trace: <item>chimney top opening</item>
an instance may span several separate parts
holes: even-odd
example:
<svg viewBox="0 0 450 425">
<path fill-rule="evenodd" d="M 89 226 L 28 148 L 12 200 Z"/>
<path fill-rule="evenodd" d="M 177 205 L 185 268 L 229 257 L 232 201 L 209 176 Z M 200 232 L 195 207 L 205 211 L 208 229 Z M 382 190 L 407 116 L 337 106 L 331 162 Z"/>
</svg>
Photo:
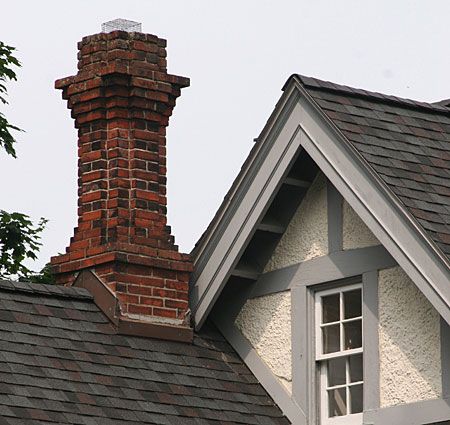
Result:
<svg viewBox="0 0 450 425">
<path fill-rule="evenodd" d="M 142 24 L 138 22 L 133 21 L 120 18 L 113 20 L 109 21 L 102 24 L 102 32 L 107 33 L 118 30 L 129 32 L 142 32 Z"/>
</svg>

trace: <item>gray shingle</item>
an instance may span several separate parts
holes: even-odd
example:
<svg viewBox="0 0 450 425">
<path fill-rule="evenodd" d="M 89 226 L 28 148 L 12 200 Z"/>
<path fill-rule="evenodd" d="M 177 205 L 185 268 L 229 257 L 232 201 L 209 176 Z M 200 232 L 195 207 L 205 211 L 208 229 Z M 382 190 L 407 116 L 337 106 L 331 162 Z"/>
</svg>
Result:
<svg viewBox="0 0 450 425">
<path fill-rule="evenodd" d="M 440 249 L 447 255 L 450 251 L 450 209 L 450 117 L 450 108 L 440 105 L 420 102 L 358 90 L 307 77 L 299 76 L 306 90 L 345 136 L 380 176 L 403 204 L 412 214 Z"/>
<path fill-rule="evenodd" d="M 129 425 L 149 423 L 194 425 L 223 423 L 260 424 L 285 424 L 289 423 L 224 339 L 212 326 L 205 328 L 205 333 L 195 334 L 194 344 L 188 344 L 117 335 L 107 320 L 95 305 L 89 295 L 75 291 L 55 290 L 46 286 L 40 287 L 30 284 L 10 284 L 0 281 L 0 411 L 24 424 L 123 424 Z"/>
</svg>

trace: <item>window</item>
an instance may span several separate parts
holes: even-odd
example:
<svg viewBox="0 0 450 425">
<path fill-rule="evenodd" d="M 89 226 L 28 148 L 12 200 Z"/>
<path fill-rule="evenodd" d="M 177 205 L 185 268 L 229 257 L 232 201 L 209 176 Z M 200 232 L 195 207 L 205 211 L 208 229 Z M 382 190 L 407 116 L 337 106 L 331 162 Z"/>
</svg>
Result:
<svg viewBox="0 0 450 425">
<path fill-rule="evenodd" d="M 315 296 L 316 361 L 318 365 L 320 386 L 319 387 L 320 416 L 322 425 L 333 424 L 343 424 L 350 425 L 362 423 L 363 401 L 363 360 L 362 329 L 362 284 L 358 284 L 317 292 Z"/>
</svg>

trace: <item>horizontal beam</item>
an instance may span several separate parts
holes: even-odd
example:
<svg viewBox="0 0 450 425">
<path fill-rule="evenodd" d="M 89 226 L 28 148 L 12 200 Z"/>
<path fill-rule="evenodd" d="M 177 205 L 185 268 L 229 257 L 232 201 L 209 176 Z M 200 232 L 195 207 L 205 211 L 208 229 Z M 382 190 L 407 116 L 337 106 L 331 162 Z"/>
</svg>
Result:
<svg viewBox="0 0 450 425">
<path fill-rule="evenodd" d="M 257 230 L 268 232 L 276 234 L 283 234 L 285 230 L 285 227 L 281 225 L 261 222 L 263 223 L 258 224 Z"/>
<path fill-rule="evenodd" d="M 236 268 L 232 270 L 231 276 L 233 276 L 256 281 L 258 278 L 260 274 L 255 270 L 245 269 Z"/>
<path fill-rule="evenodd" d="M 335 252 L 325 256 L 320 257 L 270 272 L 262 274 L 255 283 L 251 294 L 251 298 L 288 290 L 296 286 L 308 286 L 337 280 L 350 277 L 361 275 L 366 272 L 384 268 L 395 267 L 397 263 L 383 246 L 374 246 L 365 248 Z"/>
<path fill-rule="evenodd" d="M 430 400 L 377 409 L 364 412 L 363 421 L 364 424 L 379 425 L 393 424 L 398 425 L 419 425 L 439 423 L 450 420 L 450 399 L 436 399 Z"/>
<path fill-rule="evenodd" d="M 284 184 L 301 188 L 305 188 L 306 189 L 310 187 L 311 186 L 311 182 L 291 177 L 286 177 L 284 181 L 283 182 Z"/>
</svg>

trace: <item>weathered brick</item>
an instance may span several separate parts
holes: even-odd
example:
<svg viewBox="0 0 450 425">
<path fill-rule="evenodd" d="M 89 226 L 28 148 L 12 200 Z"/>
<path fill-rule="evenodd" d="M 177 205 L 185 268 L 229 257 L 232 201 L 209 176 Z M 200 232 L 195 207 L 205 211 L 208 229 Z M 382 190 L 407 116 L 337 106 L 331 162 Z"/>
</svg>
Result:
<svg viewBox="0 0 450 425">
<path fill-rule="evenodd" d="M 163 300 L 159 298 L 147 297 L 141 296 L 140 299 L 140 304 L 145 305 L 149 305 L 158 307 L 162 307 L 164 306 L 164 302 Z"/>
<path fill-rule="evenodd" d="M 161 317 L 172 318 L 177 318 L 177 312 L 175 309 L 159 308 L 153 308 L 153 315 Z"/>
<path fill-rule="evenodd" d="M 153 288 L 153 295 L 157 297 L 166 298 L 175 298 L 176 296 L 176 291 L 158 288 Z"/>
<path fill-rule="evenodd" d="M 56 81 L 55 87 L 63 90 L 63 98 L 67 100 L 78 131 L 79 178 L 78 183 L 78 207 L 79 220 L 66 254 L 51 259 L 57 282 L 70 285 L 79 270 L 92 268 L 107 286 L 116 293 L 120 301 L 123 314 L 142 315 L 184 319 L 188 310 L 187 296 L 189 275 L 192 265 L 189 256 L 178 253 L 166 216 L 166 127 L 181 88 L 190 84 L 188 79 L 167 74 L 165 41 L 154 36 L 135 33 L 131 35 L 122 31 L 114 31 L 108 34 L 98 34 L 83 38 L 79 45 L 78 68 L 77 75 Z"/>
<path fill-rule="evenodd" d="M 180 301 L 170 299 L 166 299 L 165 301 L 164 299 L 164 306 L 169 308 L 173 308 L 185 310 L 187 307 L 187 301 L 180 300 Z"/>
</svg>

